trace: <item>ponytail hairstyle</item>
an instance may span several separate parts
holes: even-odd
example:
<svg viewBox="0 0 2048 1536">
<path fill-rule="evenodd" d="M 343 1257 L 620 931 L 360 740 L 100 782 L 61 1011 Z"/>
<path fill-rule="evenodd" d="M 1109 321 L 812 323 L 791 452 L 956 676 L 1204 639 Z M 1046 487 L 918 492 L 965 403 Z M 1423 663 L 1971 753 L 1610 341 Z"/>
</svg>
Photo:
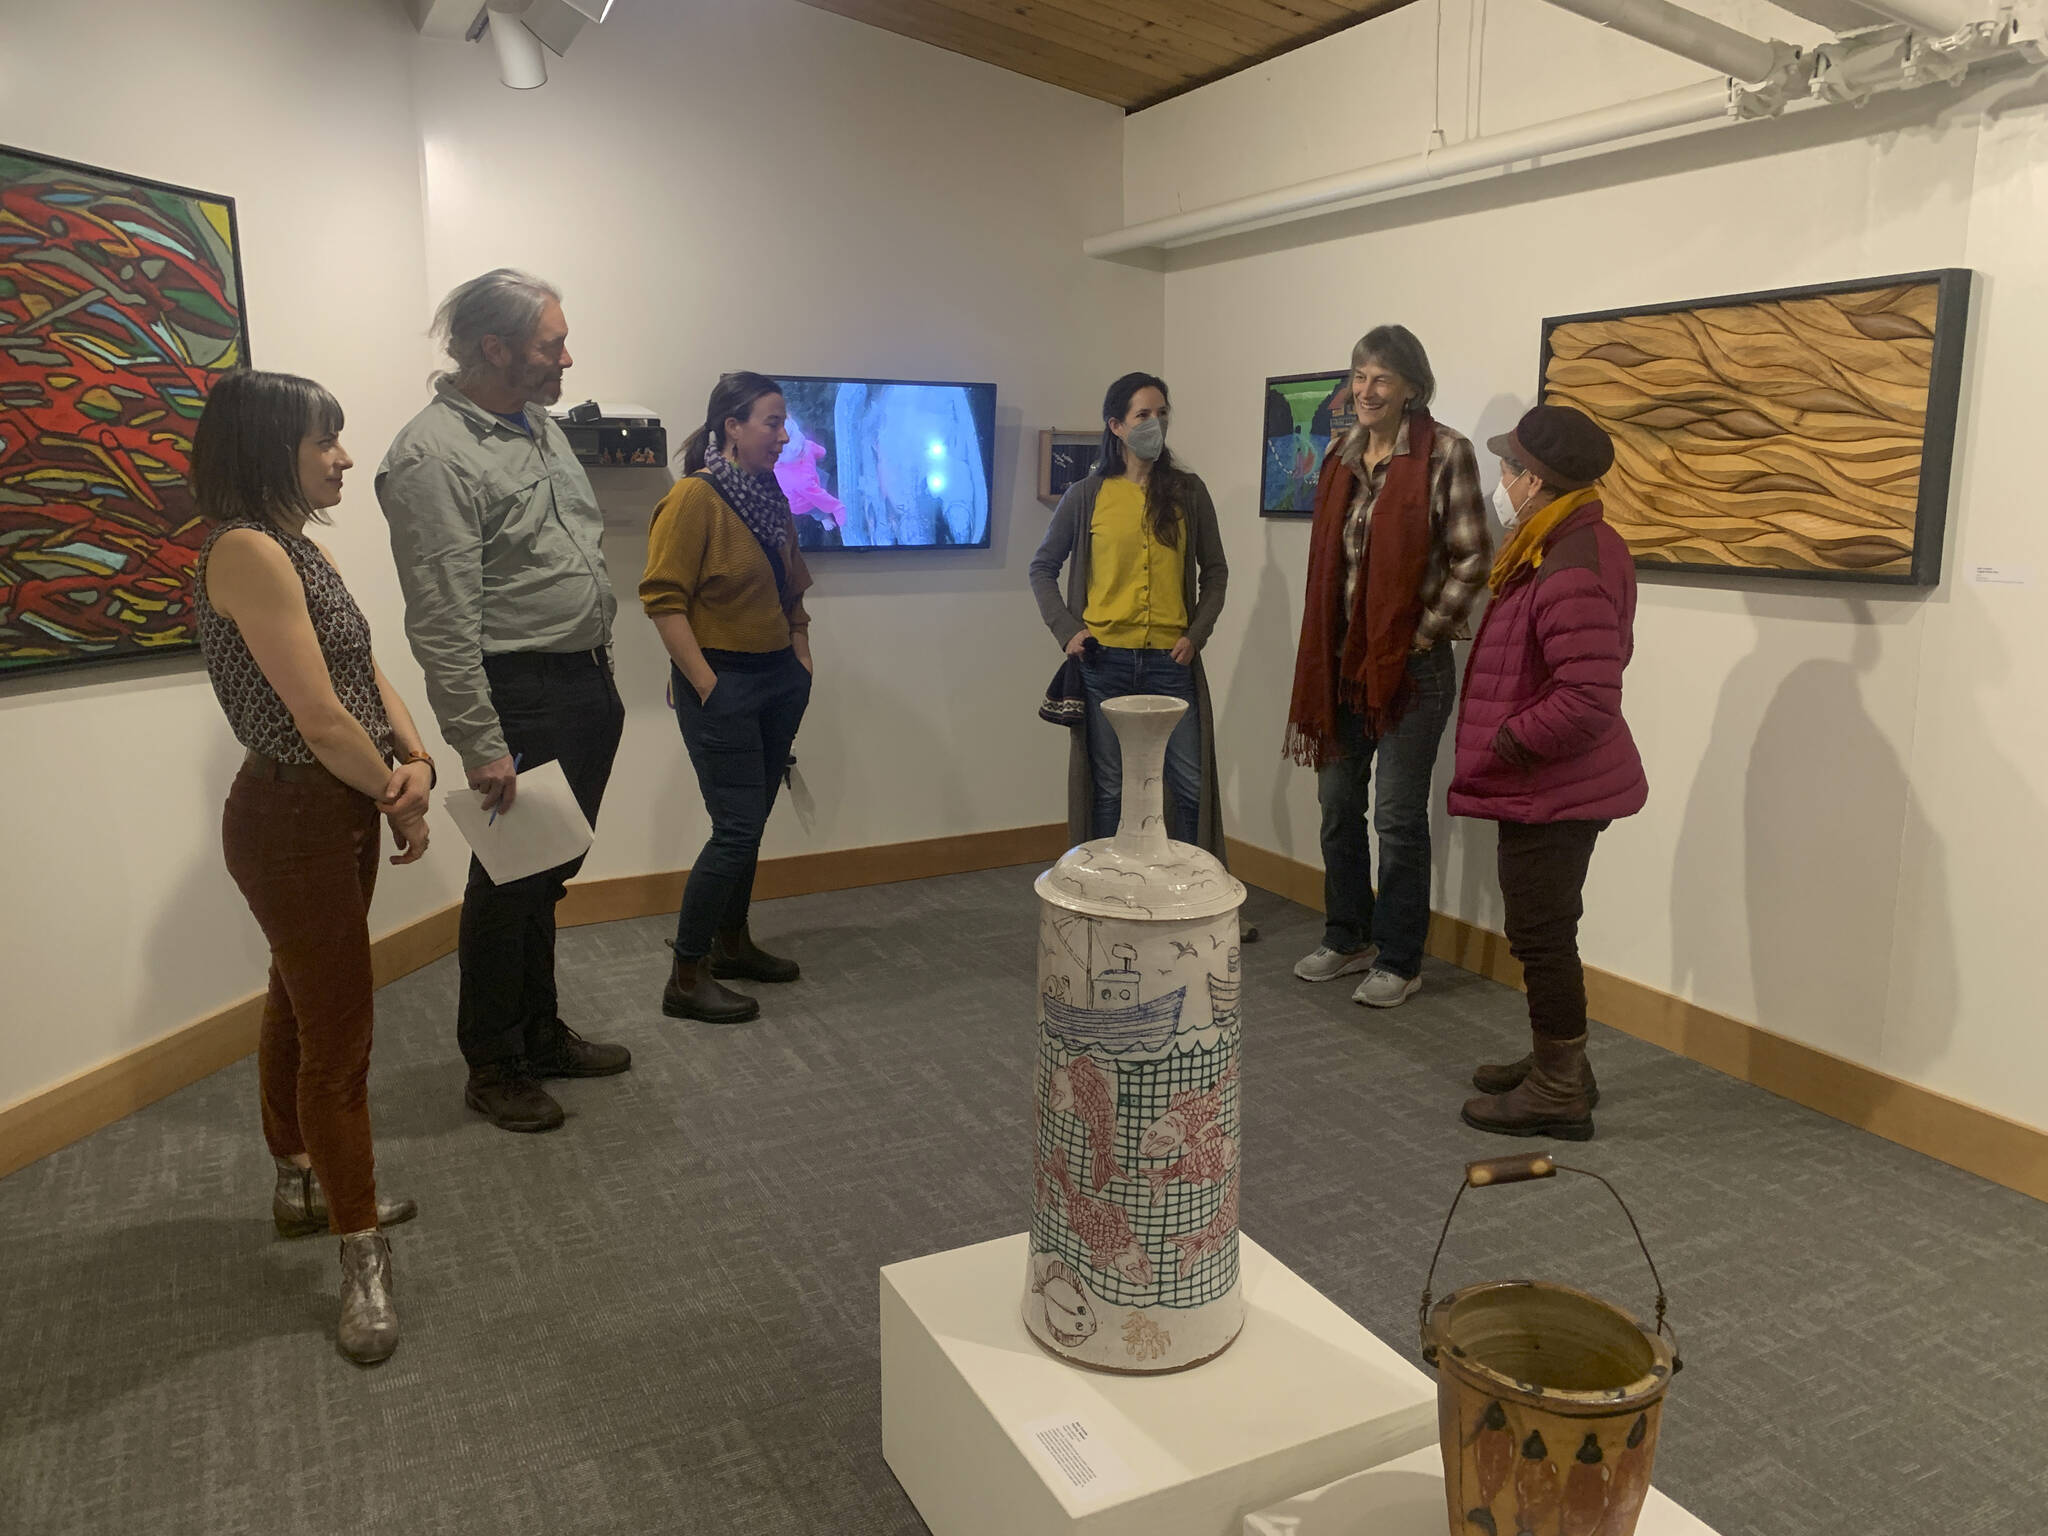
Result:
<svg viewBox="0 0 2048 1536">
<path fill-rule="evenodd" d="M 1195 477 L 1175 462 L 1170 447 L 1164 447 L 1153 465 L 1146 487 L 1146 513 L 1153 535 L 1166 545 L 1181 546 Z M 1104 426 L 1096 471 L 1105 479 L 1123 474 L 1127 464 L 1122 440 L 1110 429 L 1110 422 L 1122 422 L 1129 414 L 1135 395 L 1148 387 L 1159 391 L 1170 409 L 1170 396 L 1165 380 L 1140 371 L 1118 378 L 1108 389 L 1102 407 Z"/>
<path fill-rule="evenodd" d="M 192 441 L 188 481 L 199 516 L 213 522 L 256 521 L 281 531 L 293 531 L 300 522 L 328 523 L 331 519 L 308 503 L 298 475 L 300 445 L 309 435 L 340 433 L 345 422 L 341 406 L 322 385 L 301 376 L 239 368 L 223 375 L 210 389 Z"/>
<path fill-rule="evenodd" d="M 724 424 L 729 418 L 747 422 L 755 405 L 764 396 L 783 394 L 783 386 L 775 380 L 757 372 L 737 371 L 722 375 L 710 394 L 704 423 L 686 441 L 683 454 L 684 473 L 693 474 L 704 469 L 709 450 L 721 443 Z"/>
</svg>

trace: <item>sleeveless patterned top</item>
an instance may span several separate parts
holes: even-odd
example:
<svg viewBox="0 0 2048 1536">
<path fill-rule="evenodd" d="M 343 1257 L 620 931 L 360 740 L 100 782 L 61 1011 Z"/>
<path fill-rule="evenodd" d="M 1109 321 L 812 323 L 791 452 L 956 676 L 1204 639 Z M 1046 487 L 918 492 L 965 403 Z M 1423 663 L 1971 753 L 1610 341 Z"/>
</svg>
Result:
<svg viewBox="0 0 2048 1536">
<path fill-rule="evenodd" d="M 260 522 L 245 520 L 220 525 L 207 537 L 195 564 L 194 591 L 202 648 L 210 681 L 237 740 L 246 748 L 286 764 L 312 764 L 318 760 L 297 729 L 292 716 L 252 656 L 235 622 L 215 610 L 207 597 L 206 564 L 215 542 L 228 530 L 251 529 L 268 535 L 285 549 L 302 583 L 311 620 L 338 700 L 388 759 L 392 751 L 392 732 L 375 679 L 369 625 L 340 578 L 313 541 L 302 534 L 287 534 Z"/>
</svg>

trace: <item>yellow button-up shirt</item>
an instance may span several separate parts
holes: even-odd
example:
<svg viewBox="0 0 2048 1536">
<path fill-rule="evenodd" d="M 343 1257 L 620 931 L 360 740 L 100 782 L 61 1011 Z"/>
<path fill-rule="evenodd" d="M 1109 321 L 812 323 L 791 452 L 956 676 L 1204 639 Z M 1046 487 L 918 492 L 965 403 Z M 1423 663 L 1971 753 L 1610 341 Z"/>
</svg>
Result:
<svg viewBox="0 0 2048 1536">
<path fill-rule="evenodd" d="M 1185 594 L 1186 553 L 1183 544 L 1163 543 L 1152 531 L 1146 513 L 1144 488 L 1120 477 L 1104 481 L 1092 512 L 1088 598 L 1083 620 L 1105 646 L 1133 649 L 1169 649 L 1187 632 L 1188 618 Z"/>
</svg>

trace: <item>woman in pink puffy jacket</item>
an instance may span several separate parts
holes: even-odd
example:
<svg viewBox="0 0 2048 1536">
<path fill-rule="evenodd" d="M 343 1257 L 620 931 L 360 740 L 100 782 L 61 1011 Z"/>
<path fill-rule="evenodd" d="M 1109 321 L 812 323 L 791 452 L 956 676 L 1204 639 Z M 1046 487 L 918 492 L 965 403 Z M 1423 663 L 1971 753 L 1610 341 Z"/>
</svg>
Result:
<svg viewBox="0 0 2048 1536">
<path fill-rule="evenodd" d="M 1500 1134 L 1590 1140 L 1598 1091 L 1586 1053 L 1586 993 L 1577 940 L 1585 878 L 1597 837 L 1615 819 L 1639 812 L 1648 797 L 1643 765 L 1622 713 L 1623 673 L 1632 655 L 1636 586 L 1632 557 L 1624 541 L 1606 523 L 1595 483 L 1613 465 L 1613 445 L 1600 426 L 1574 408 L 1544 405 L 1528 411 L 1513 431 L 1487 444 L 1502 463 L 1494 504 L 1510 531 L 1489 578 L 1493 598 L 1468 662 L 1456 739 L 1456 773 L 1448 801 L 1452 814 L 1499 822 L 1498 871 L 1511 950 L 1524 968 L 1533 1038 L 1533 1052 L 1515 1063 L 1480 1066 L 1473 1079 L 1484 1095 L 1463 1106 L 1465 1123 Z"/>
</svg>

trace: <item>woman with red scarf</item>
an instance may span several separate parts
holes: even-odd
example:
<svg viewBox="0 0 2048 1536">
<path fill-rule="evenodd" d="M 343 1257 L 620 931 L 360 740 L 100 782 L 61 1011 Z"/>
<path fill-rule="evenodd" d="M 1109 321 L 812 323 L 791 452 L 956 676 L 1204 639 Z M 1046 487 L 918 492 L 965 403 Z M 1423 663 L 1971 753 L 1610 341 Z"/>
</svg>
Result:
<svg viewBox="0 0 2048 1536">
<path fill-rule="evenodd" d="M 1428 414 L 1436 383 L 1424 349 L 1407 328 L 1391 324 L 1369 331 L 1354 348 L 1350 389 L 1358 424 L 1327 453 L 1317 488 L 1303 619 L 1285 749 L 1289 757 L 1318 771 L 1326 919 L 1323 943 L 1294 967 L 1301 980 L 1323 982 L 1363 972 L 1353 1001 L 1379 1008 L 1397 1007 L 1417 992 L 1431 904 L 1430 791 L 1440 739 L 1454 707 L 1457 684 L 1452 642 L 1466 637 L 1465 621 L 1490 568 L 1491 542 L 1472 444 Z M 1374 883 L 1367 819 L 1375 761 L 1380 777 L 1372 821 L 1380 842 L 1381 869 Z"/>
</svg>

